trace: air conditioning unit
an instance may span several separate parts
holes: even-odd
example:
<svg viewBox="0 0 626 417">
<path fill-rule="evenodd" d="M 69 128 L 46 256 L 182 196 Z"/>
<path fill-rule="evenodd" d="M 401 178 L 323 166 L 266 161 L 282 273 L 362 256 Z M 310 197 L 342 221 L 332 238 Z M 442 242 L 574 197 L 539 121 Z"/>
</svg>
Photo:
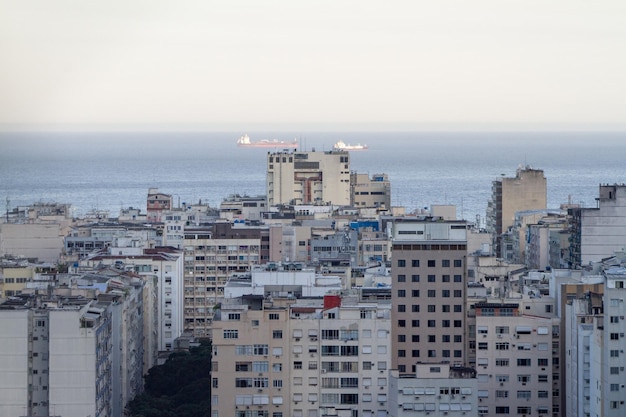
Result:
<svg viewBox="0 0 626 417">
<path fill-rule="evenodd" d="M 497 337 L 498 338 L 502 339 L 501 338 L 503 337 L 502 334 L 498 334 Z"/>
</svg>

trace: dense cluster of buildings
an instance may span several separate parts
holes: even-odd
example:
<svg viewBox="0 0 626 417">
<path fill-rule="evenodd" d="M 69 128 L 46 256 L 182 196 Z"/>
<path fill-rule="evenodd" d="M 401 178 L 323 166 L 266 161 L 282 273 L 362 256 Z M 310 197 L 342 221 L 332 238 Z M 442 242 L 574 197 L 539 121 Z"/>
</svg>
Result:
<svg viewBox="0 0 626 417">
<path fill-rule="evenodd" d="M 67 204 L 40 203 L 7 211 L 0 229 L 0 416 L 122 416 L 127 402 L 142 391 L 142 376 L 192 338 L 212 340 L 212 415 L 233 417 L 532 416 L 622 416 L 626 412 L 625 395 L 626 185 L 600 185 L 596 208 L 565 204 L 558 209 L 547 209 L 547 181 L 541 170 L 521 166 L 514 177 L 495 179 L 485 228 L 457 218 L 454 206 L 432 206 L 429 210 L 410 213 L 391 205 L 391 186 L 386 174 L 363 175 L 350 170 L 350 153 L 343 151 L 317 152 L 284 151 L 267 153 L 267 196 L 228 196 L 219 208 L 175 202 L 172 195 L 150 188 L 144 213 L 138 208 L 123 209 L 116 219 L 100 212 L 76 220 Z"/>
</svg>

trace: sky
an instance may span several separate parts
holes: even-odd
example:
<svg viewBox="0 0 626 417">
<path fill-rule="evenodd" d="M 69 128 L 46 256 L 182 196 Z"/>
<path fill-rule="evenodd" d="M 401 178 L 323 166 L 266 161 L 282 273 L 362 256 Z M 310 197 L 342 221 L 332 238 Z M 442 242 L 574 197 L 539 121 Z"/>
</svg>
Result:
<svg viewBox="0 0 626 417">
<path fill-rule="evenodd" d="M 336 128 L 355 129 L 460 129 L 481 127 L 626 129 L 626 2 L 622 0 L 503 0 L 373 1 L 193 0 L 169 1 L 0 0 L 0 130 L 79 126 L 105 130 L 118 128 L 219 129 L 242 131 L 249 128 L 292 129 Z"/>
</svg>

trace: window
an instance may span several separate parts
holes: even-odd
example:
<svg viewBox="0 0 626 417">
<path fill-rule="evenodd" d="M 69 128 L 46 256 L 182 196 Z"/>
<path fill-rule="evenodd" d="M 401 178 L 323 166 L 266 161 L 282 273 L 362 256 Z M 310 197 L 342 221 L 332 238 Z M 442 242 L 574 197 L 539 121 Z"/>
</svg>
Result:
<svg viewBox="0 0 626 417">
<path fill-rule="evenodd" d="M 412 327 L 420 327 L 420 320 L 412 320 Z"/>
<path fill-rule="evenodd" d="M 488 342 L 479 342 L 478 345 L 478 350 L 488 350 Z"/>
<path fill-rule="evenodd" d="M 435 313 L 436 311 L 436 305 L 428 305 L 427 308 L 428 312 L 431 313 Z"/>
<path fill-rule="evenodd" d="M 462 260 L 458 259 L 456 260 L 454 260 L 454 267 L 457 268 L 462 267 Z"/>
<path fill-rule="evenodd" d="M 507 342 L 496 342 L 495 349 L 498 350 L 509 350 L 509 343 Z"/>
<path fill-rule="evenodd" d="M 412 297 L 419 297 L 420 295 L 420 290 L 416 289 L 413 289 L 411 293 L 412 295 Z"/>
<path fill-rule="evenodd" d="M 418 275 L 412 275 L 412 282 L 420 282 L 420 276 Z"/>
<path fill-rule="evenodd" d="M 497 406 L 496 409 L 496 414 L 509 414 L 509 407 L 507 406 Z"/>
<path fill-rule="evenodd" d="M 282 339 L 283 335 L 282 330 L 274 330 L 272 336 L 273 334 L 273 339 Z"/>
<path fill-rule="evenodd" d="M 269 320 L 279 320 L 279 313 L 270 313 L 269 316 Z"/>
<path fill-rule="evenodd" d="M 428 290 L 427 295 L 430 298 L 435 298 L 436 296 L 436 290 Z"/>
<path fill-rule="evenodd" d="M 443 291 L 442 289 L 442 297 L 447 298 L 451 297 L 450 296 L 450 290 L 448 290 L 444 289 Z"/>
<path fill-rule="evenodd" d="M 406 275 L 405 275 L 402 274 L 397 276 L 397 282 L 406 282 Z"/>
<path fill-rule="evenodd" d="M 430 267 L 436 267 L 436 261 L 434 260 L 428 260 L 427 262 L 427 266 Z"/>
<path fill-rule="evenodd" d="M 442 260 L 442 267 L 450 267 L 450 260 L 444 260 L 446 259 Z"/>
<path fill-rule="evenodd" d="M 517 398 L 520 399 L 530 399 L 531 397 L 531 391 L 527 390 L 518 390 L 517 393 Z"/>
<path fill-rule="evenodd" d="M 531 359 L 527 358 L 518 358 L 517 361 L 517 366 L 531 366 Z"/>
<path fill-rule="evenodd" d="M 462 276 L 460 275 L 454 275 L 454 281 L 455 283 L 459 283 L 462 282 Z"/>
<path fill-rule="evenodd" d="M 428 279 L 427 277 L 428 282 L 432 283 L 436 282 L 436 276 L 434 275 L 428 275 Z"/>
<path fill-rule="evenodd" d="M 509 359 L 507 358 L 497 358 L 495 362 L 496 366 L 504 367 L 508 367 L 509 365 Z"/>
<path fill-rule="evenodd" d="M 398 305 L 397 307 L 397 311 L 400 312 L 405 312 L 406 310 L 406 305 L 401 304 L 403 305 Z"/>
<path fill-rule="evenodd" d="M 436 321 L 434 320 L 428 320 L 428 327 L 432 327 L 432 328 L 436 327 Z"/>
<path fill-rule="evenodd" d="M 412 312 L 420 312 L 420 305 L 412 305 Z"/>
<path fill-rule="evenodd" d="M 226 339 L 237 339 L 238 337 L 238 330 L 224 330 L 223 333 L 223 338 Z"/>
<path fill-rule="evenodd" d="M 419 267 L 420 265 L 420 260 L 415 259 L 413 260 L 412 261 L 412 267 Z"/>
<path fill-rule="evenodd" d="M 397 296 L 400 297 L 406 297 L 406 290 L 402 289 L 398 289 L 400 290 L 397 290 Z"/>
<path fill-rule="evenodd" d="M 543 367 L 548 366 L 548 359 L 546 358 L 539 358 L 538 361 L 538 366 Z"/>
<path fill-rule="evenodd" d="M 496 390 L 495 395 L 496 393 L 496 398 L 508 398 L 508 391 L 506 390 Z"/>
<path fill-rule="evenodd" d="M 397 266 L 400 267 L 406 267 L 406 260 L 402 259 L 398 259 L 400 260 L 397 260 Z"/>
</svg>

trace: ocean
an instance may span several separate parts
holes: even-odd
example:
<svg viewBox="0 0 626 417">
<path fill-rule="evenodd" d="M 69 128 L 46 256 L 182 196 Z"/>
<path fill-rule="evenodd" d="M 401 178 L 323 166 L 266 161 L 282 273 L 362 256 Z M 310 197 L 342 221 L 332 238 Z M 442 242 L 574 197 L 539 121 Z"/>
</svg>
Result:
<svg viewBox="0 0 626 417">
<path fill-rule="evenodd" d="M 76 217 L 94 210 L 107 210 L 116 218 L 121 208 L 134 207 L 145 211 L 148 188 L 154 187 L 174 196 L 174 202 L 207 203 L 217 208 L 224 197 L 232 194 L 265 195 L 266 149 L 237 148 L 235 142 L 244 132 L 125 133 L 61 132 L 0 133 L 0 212 L 35 202 L 71 203 Z M 626 133 L 596 132 L 403 132 L 385 133 L 351 132 L 324 132 L 296 133 L 248 132 L 252 140 L 279 138 L 283 140 L 298 139 L 302 150 L 329 150 L 336 141 L 367 144 L 370 150 L 351 153 L 351 170 L 371 174 L 386 173 L 392 183 L 392 204 L 407 207 L 408 212 L 435 204 L 456 204 L 458 217 L 483 223 L 493 180 L 500 176 L 514 176 L 517 168 L 526 165 L 543 170 L 548 182 L 548 208 L 556 208 L 569 201 L 594 208 L 599 184 L 626 183 Z"/>
</svg>

